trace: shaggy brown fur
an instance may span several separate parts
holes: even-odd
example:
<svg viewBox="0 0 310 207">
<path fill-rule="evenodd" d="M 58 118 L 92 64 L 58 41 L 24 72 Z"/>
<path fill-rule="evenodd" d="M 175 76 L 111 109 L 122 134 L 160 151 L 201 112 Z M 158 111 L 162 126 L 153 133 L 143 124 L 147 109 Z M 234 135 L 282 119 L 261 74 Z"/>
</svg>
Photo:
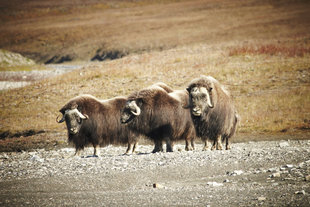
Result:
<svg viewBox="0 0 310 207">
<path fill-rule="evenodd" d="M 163 89 L 164 90 L 169 93 L 175 91 L 173 89 L 166 84 L 162 82 L 157 82 L 159 83 L 156 83 L 152 85 L 149 87 L 147 88 L 159 87 Z"/>
<path fill-rule="evenodd" d="M 230 149 L 230 138 L 235 134 L 237 126 L 238 120 L 238 115 L 235 108 L 231 98 L 229 94 L 220 84 L 217 80 L 209 76 L 201 76 L 201 77 L 192 81 L 189 85 L 187 89 L 190 94 L 190 106 L 192 111 L 192 115 L 196 130 L 197 136 L 201 137 L 205 144 L 204 150 L 208 149 L 208 139 L 212 140 L 213 144 L 212 149 L 222 149 L 222 141 L 226 140 L 226 149 Z M 200 91 L 206 91 L 209 93 L 211 107 L 208 105 L 206 96 Z M 194 114 L 196 110 L 201 112 L 201 115 Z"/>
<path fill-rule="evenodd" d="M 118 97 L 104 101 L 100 101 L 94 97 L 89 95 L 82 95 L 72 99 L 59 110 L 64 115 L 65 115 L 66 110 L 76 109 L 84 115 L 87 116 L 87 119 L 78 120 L 80 129 L 79 128 L 78 133 L 74 134 L 70 133 L 69 119 L 65 117 L 68 129 L 68 140 L 74 144 L 76 149 L 76 153 L 83 149 L 87 144 L 92 144 L 94 148 L 94 154 L 96 154 L 96 149 L 99 146 L 106 146 L 110 144 L 124 144 L 128 143 L 128 148 L 126 154 L 131 149 L 133 144 L 135 145 L 137 141 L 138 136 L 134 133 L 126 126 L 120 123 L 120 116 L 122 107 L 126 104 L 127 99 L 123 97 Z"/>
<path fill-rule="evenodd" d="M 191 117 L 190 110 L 183 107 L 187 105 L 189 95 L 186 90 L 179 94 L 169 93 L 159 88 L 154 87 L 150 87 L 134 93 L 128 97 L 128 101 L 122 113 L 122 118 L 121 116 L 122 123 L 128 123 L 129 128 L 138 133 L 144 134 L 145 135 L 154 141 L 155 145 L 153 152 L 162 151 L 162 141 L 167 141 L 167 151 L 173 151 L 173 142 L 177 140 L 185 140 L 190 143 L 195 136 L 195 129 Z M 130 105 L 133 101 L 142 112 L 138 115 L 134 115 L 131 111 Z"/>
</svg>

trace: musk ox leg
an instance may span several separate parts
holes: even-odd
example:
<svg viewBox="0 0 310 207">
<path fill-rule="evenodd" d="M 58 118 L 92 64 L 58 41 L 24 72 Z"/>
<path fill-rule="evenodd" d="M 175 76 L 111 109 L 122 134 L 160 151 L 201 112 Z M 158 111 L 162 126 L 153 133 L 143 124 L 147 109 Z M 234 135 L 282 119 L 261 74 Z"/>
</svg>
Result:
<svg viewBox="0 0 310 207">
<path fill-rule="evenodd" d="M 190 141 L 188 140 L 186 140 L 186 144 L 185 149 L 187 151 L 192 151 L 193 149 Z"/>
<path fill-rule="evenodd" d="M 135 142 L 133 146 L 132 153 L 135 153 L 138 145 L 138 142 Z"/>
<path fill-rule="evenodd" d="M 203 148 L 203 151 L 205 151 L 209 150 L 209 141 L 207 138 L 205 141 L 205 144 Z M 213 148 L 213 147 L 212 146 L 212 148 Z"/>
<path fill-rule="evenodd" d="M 153 153 L 159 152 L 163 152 L 162 140 L 154 140 L 155 147 L 154 148 L 152 152 Z"/>
<path fill-rule="evenodd" d="M 229 139 L 227 136 L 226 141 L 226 150 L 230 150 L 231 148 L 231 144 Z"/>
<path fill-rule="evenodd" d="M 76 150 L 74 156 L 81 156 L 82 149 L 80 148 L 76 148 Z"/>
<path fill-rule="evenodd" d="M 126 155 L 129 154 L 134 153 L 136 147 L 137 141 L 136 143 L 132 144 L 134 143 L 128 143 L 128 145 L 127 149 L 125 153 Z"/>
<path fill-rule="evenodd" d="M 173 152 L 173 149 L 174 143 L 172 142 L 171 141 L 168 137 L 166 140 L 166 152 Z"/>
<path fill-rule="evenodd" d="M 221 135 L 217 137 L 216 144 L 216 149 L 218 150 L 222 150 L 223 148 L 222 143 L 222 139 Z"/>
<path fill-rule="evenodd" d="M 95 145 L 97 146 L 94 146 L 94 152 L 93 156 L 95 157 L 99 157 L 100 155 L 100 149 L 99 145 Z"/>
<path fill-rule="evenodd" d="M 213 144 L 211 148 L 211 150 L 215 150 L 217 146 L 217 141 L 215 140 L 214 139 Z"/>
<path fill-rule="evenodd" d="M 191 139 L 191 144 L 192 150 L 195 150 L 195 146 L 194 139 Z"/>
<path fill-rule="evenodd" d="M 124 153 L 125 155 L 129 154 L 132 150 L 133 146 L 131 143 L 128 143 L 128 146 L 126 152 Z"/>
<path fill-rule="evenodd" d="M 195 150 L 194 143 L 194 139 L 190 139 L 192 140 L 186 140 L 186 144 L 185 149 L 186 151 L 190 151 Z"/>
</svg>

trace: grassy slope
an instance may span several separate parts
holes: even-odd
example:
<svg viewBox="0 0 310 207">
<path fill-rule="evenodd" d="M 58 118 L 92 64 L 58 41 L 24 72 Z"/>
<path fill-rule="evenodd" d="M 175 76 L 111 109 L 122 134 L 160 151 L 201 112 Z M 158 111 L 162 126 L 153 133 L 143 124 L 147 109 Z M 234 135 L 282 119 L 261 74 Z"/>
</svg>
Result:
<svg viewBox="0 0 310 207">
<path fill-rule="evenodd" d="M 226 3 L 227 7 L 208 7 L 208 1 L 203 10 L 187 9 L 188 14 L 169 12 L 169 7 L 173 11 L 180 8 L 183 12 L 184 2 L 164 6 L 167 15 L 154 15 L 147 27 L 154 27 L 153 36 L 148 29 L 128 32 L 125 39 L 121 30 L 113 36 L 120 45 L 124 45 L 136 42 L 146 47 L 154 41 L 169 47 L 175 43 L 178 47 L 161 51 L 146 52 L 142 54 L 133 54 L 117 60 L 91 64 L 80 70 L 34 84 L 23 88 L 0 92 L 0 131 L 9 131 L 13 132 L 27 130 L 65 131 L 65 127 L 56 123 L 55 119 L 61 106 L 71 98 L 79 94 L 88 93 L 103 99 L 121 95 L 127 95 L 134 91 L 159 81 L 164 82 L 177 89 L 185 88 L 190 80 L 202 74 L 212 75 L 229 88 L 235 101 L 242 120 L 239 129 L 239 136 L 243 133 L 250 134 L 249 140 L 256 133 L 281 134 L 309 134 L 310 92 L 310 34 L 305 19 L 309 18 L 309 14 L 304 12 L 309 3 L 271 5 L 266 3 L 241 6 L 242 0 L 237 3 Z M 181 16 L 191 22 L 183 21 L 171 26 L 166 21 L 180 21 Z M 152 10 L 148 5 L 137 9 L 142 13 Z M 147 20 L 142 16 L 133 16 L 136 23 Z M 204 4 L 200 2 L 187 3 L 187 8 L 196 8 L 196 4 Z M 120 10 L 114 8 L 111 15 L 125 15 Z M 48 137 L 48 142 L 59 140 L 57 136 L 53 138 Z M 137 10 L 135 7 L 125 9 L 130 13 Z M 9 141 L 12 145 L 12 140 L 1 141 L 0 146 Z M 179 45 L 180 38 L 185 41 Z M 218 1 L 209 1 L 213 5 Z M 124 37 L 124 41 L 119 40 Z"/>
<path fill-rule="evenodd" d="M 111 1 L 88 0 L 87 3 L 76 3 L 72 5 L 69 0 L 41 1 L 26 1 L 17 0 L 7 2 L 8 6 L 2 8 L 0 15 L 0 47 L 20 53 L 37 61 L 44 62 L 55 56 L 68 56 L 75 60 L 90 60 L 96 53 L 98 49 L 105 51 L 118 51 L 122 53 L 128 53 L 167 49 L 182 45 L 188 45 L 199 42 L 211 44 L 217 43 L 222 44 L 227 42 L 244 41 L 274 41 L 301 36 L 307 36 L 310 25 L 309 3 L 305 1 L 273 1 L 265 1 L 243 0 L 236 1 L 224 0 L 183 1 L 167 0 Z"/>
</svg>

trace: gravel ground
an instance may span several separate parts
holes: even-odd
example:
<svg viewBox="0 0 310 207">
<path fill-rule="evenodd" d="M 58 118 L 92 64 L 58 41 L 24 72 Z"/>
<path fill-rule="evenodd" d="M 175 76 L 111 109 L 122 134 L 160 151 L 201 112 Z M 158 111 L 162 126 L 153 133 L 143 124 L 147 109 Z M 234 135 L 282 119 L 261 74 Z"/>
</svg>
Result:
<svg viewBox="0 0 310 207">
<path fill-rule="evenodd" d="M 151 154 L 152 146 L 148 145 L 139 146 L 137 155 L 123 155 L 127 147 L 109 146 L 101 149 L 101 157 L 91 157 L 92 148 L 86 148 L 82 157 L 72 157 L 74 150 L 70 148 L 48 151 L 42 149 L 29 152 L 20 152 L 0 153 L 0 206 L 156 206 L 310 206 L 310 140 L 298 140 L 296 141 L 272 141 L 241 143 L 234 143 L 231 151 L 201 151 L 203 145 L 197 144 L 195 151 L 188 152 L 184 151 L 184 145 L 180 144 L 176 145 L 174 153 L 161 153 Z"/>
</svg>

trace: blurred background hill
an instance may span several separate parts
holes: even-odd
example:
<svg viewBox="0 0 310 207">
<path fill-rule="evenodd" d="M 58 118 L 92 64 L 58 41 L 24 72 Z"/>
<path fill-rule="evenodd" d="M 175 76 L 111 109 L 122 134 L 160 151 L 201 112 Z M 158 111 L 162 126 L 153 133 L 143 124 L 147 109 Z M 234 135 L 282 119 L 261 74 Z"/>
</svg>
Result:
<svg viewBox="0 0 310 207">
<path fill-rule="evenodd" d="M 0 48 L 19 53 L 40 63 L 58 63 L 75 60 L 81 60 L 85 61 L 111 59 L 122 57 L 128 54 L 157 50 L 158 51 L 198 43 L 214 44 L 218 45 L 238 43 L 245 43 L 249 41 L 290 41 L 294 40 L 301 44 L 307 36 L 310 25 L 309 2 L 304 0 L 290 0 L 276 1 L 264 0 L 260 1 L 252 0 L 239 0 L 235 1 L 223 0 L 200 0 L 196 1 L 176 0 L 89 0 L 85 1 L 53 0 L 46 1 L 34 0 L 25 1 L 21 0 L 14 0 L 10 1 L 1 1 L 0 12 Z"/>
</svg>

